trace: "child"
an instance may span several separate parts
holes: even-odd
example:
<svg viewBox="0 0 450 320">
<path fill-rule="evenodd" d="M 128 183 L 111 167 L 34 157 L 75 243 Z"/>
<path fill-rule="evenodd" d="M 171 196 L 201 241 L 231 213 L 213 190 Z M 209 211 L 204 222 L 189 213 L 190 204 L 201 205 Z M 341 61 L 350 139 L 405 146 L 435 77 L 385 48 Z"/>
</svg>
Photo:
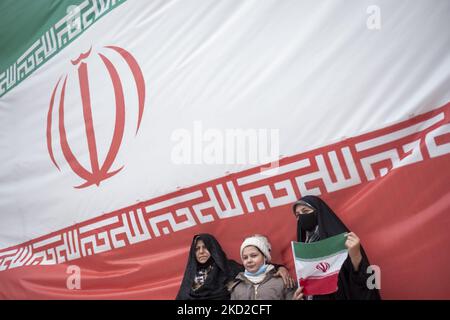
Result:
<svg viewBox="0 0 450 320">
<path fill-rule="evenodd" d="M 245 239 L 241 246 L 240 251 L 241 257 L 245 270 L 237 275 L 234 282 L 230 286 L 231 296 L 231 300 L 281 300 L 292 299 L 293 295 L 294 289 L 285 288 L 283 281 L 280 277 L 274 277 L 275 269 L 274 265 L 270 264 L 271 260 L 271 246 L 267 238 L 261 235 L 255 235 Z"/>
</svg>

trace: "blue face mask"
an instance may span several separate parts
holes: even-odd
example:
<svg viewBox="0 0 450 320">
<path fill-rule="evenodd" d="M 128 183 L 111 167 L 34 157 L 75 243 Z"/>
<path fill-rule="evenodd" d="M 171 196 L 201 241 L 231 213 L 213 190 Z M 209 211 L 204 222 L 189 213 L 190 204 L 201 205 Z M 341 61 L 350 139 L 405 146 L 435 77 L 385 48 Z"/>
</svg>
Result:
<svg viewBox="0 0 450 320">
<path fill-rule="evenodd" d="M 257 276 L 263 273 L 267 270 L 268 265 L 265 263 L 254 273 L 252 273 L 246 270 L 245 271 L 245 275 L 248 276 Z"/>
</svg>

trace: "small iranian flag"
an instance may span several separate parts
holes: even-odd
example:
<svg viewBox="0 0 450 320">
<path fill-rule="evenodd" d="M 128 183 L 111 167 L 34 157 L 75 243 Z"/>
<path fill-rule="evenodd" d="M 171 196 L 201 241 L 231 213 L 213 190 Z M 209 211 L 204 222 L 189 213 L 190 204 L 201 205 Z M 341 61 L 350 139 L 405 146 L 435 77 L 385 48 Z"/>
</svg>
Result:
<svg viewBox="0 0 450 320">
<path fill-rule="evenodd" d="M 295 264 L 296 273 L 299 285 L 303 287 L 303 295 L 318 295 L 329 294 L 337 291 L 337 285 L 338 275 L 341 267 L 348 255 L 347 249 L 345 245 L 346 237 L 346 232 L 320 241 L 310 243 L 292 242 L 292 248 Z"/>
</svg>

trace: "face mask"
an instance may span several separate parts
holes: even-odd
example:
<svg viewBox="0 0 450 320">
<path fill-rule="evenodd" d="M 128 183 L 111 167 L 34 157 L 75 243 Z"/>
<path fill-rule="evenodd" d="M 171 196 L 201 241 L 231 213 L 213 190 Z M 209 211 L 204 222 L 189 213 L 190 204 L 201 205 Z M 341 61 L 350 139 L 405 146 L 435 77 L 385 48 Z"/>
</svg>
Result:
<svg viewBox="0 0 450 320">
<path fill-rule="evenodd" d="M 306 214 L 300 214 L 299 217 L 298 223 L 300 227 L 304 230 L 308 231 L 312 231 L 317 225 L 317 211 L 313 211 L 312 213 Z"/>
<path fill-rule="evenodd" d="M 254 273 L 252 273 L 246 270 L 245 271 L 245 275 L 250 276 L 257 276 L 263 273 L 267 270 L 268 265 L 265 263 Z"/>
</svg>

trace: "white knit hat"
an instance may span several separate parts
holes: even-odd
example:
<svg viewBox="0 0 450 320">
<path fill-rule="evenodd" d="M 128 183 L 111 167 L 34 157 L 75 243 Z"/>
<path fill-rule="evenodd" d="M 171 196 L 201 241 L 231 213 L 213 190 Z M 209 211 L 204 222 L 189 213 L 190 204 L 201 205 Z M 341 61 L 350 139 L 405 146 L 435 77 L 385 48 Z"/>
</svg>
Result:
<svg viewBox="0 0 450 320">
<path fill-rule="evenodd" d="M 266 262 L 270 262 L 271 258 L 271 245 L 268 240 L 267 237 L 260 235 L 254 235 L 256 236 L 252 236 L 245 239 L 240 248 L 241 259 L 242 258 L 242 254 L 245 247 L 250 246 L 254 246 L 256 247 L 262 252 L 266 259 Z"/>
</svg>

